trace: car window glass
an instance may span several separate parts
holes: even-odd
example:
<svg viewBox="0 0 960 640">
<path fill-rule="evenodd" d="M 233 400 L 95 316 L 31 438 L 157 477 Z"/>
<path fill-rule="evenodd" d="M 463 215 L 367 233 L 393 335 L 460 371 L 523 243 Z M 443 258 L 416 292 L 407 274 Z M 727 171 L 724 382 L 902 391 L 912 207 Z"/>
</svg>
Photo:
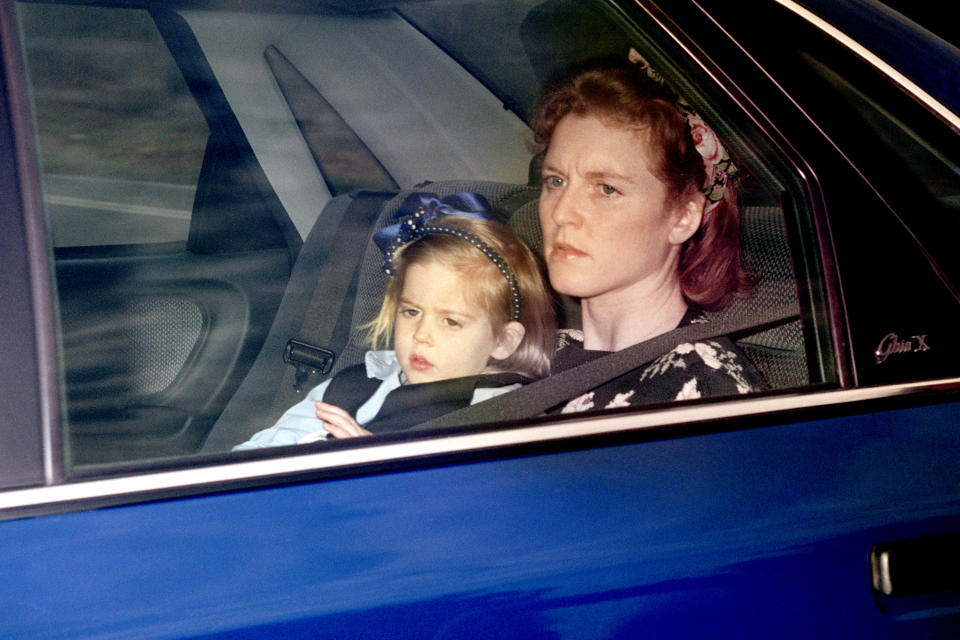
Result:
<svg viewBox="0 0 960 640">
<path fill-rule="evenodd" d="M 44 189 L 44 203 L 49 214 L 55 247 L 186 241 L 208 127 L 147 11 L 34 4 L 20 5 L 22 34 L 34 105 Z"/>
<path fill-rule="evenodd" d="M 482 193 L 536 252 L 543 251 L 538 215 L 539 164 L 527 121 L 542 85 L 575 62 L 640 49 L 711 122 L 741 162 L 743 237 L 749 267 L 763 274 L 753 297 L 736 301 L 730 312 L 745 317 L 786 300 L 808 308 L 810 299 L 799 300 L 793 259 L 816 263 L 810 248 L 792 243 L 785 214 L 803 218 L 802 184 L 790 165 L 722 92 L 707 85 L 696 65 L 675 56 L 669 39 L 648 34 L 602 3 L 498 2 L 421 2 L 385 11 L 225 11 L 203 4 L 151 11 L 38 3 L 18 4 L 43 175 L 43 193 L 55 243 L 64 385 L 65 458 L 74 473 L 96 473 L 106 465 L 183 458 L 199 453 L 225 453 L 269 426 L 328 376 L 367 362 L 366 331 L 379 308 L 388 280 L 373 232 L 391 223 L 402 199 L 412 190 Z M 739 345 L 776 390 L 832 381 L 826 341 L 811 348 L 803 336 L 815 332 L 797 322 L 748 336 Z M 92 222 L 107 211 L 127 216 L 99 232 Z M 723 367 L 724 352 L 707 349 L 700 358 Z M 783 193 L 793 191 L 795 207 L 784 210 Z M 576 304 L 571 304 L 568 328 L 575 326 Z M 808 282 L 804 292 L 820 291 L 817 282 Z M 63 236 L 72 227 L 87 238 Z M 502 43 L 487 37 L 502 30 Z M 669 359 L 657 366 L 678 370 Z M 120 238 L 127 225 L 137 233 Z"/>
<path fill-rule="evenodd" d="M 917 353 L 931 352 L 930 343 L 944 344 L 952 334 L 952 324 L 947 318 L 950 301 L 960 299 L 960 284 L 956 275 L 960 269 L 960 258 L 951 240 L 960 232 L 960 155 L 953 143 L 955 131 L 934 108 L 925 104 L 889 78 L 850 55 L 826 57 L 821 50 L 799 47 L 799 60 L 824 83 L 825 93 L 821 105 L 830 105 L 822 116 L 823 126 L 844 146 L 849 156 L 895 214 L 897 219 L 923 253 L 942 289 L 932 287 L 926 299 L 930 301 L 942 299 L 948 306 L 927 317 L 944 320 L 942 326 L 929 325 L 911 332 L 918 337 Z M 947 356 L 939 367 L 930 362 L 910 368 L 911 359 L 901 359 L 881 372 L 890 376 L 901 367 L 905 375 L 920 377 L 938 375 L 950 370 L 952 359 Z M 876 326 L 863 348 L 865 352 L 872 346 L 878 354 L 888 353 L 895 336 L 901 341 L 901 349 L 906 350 L 904 339 L 893 329 Z M 870 362 L 878 370 L 892 359 L 879 355 Z"/>
<path fill-rule="evenodd" d="M 938 228 L 937 234 L 944 234 L 944 228 L 960 229 L 960 161 L 953 146 L 944 144 L 951 139 L 947 136 L 937 135 L 938 131 L 911 123 L 909 114 L 899 115 L 884 107 L 881 100 L 814 57 L 804 56 L 808 63 L 836 90 L 838 95 L 859 114 L 871 133 L 902 161 L 900 167 L 911 175 L 911 179 L 931 196 L 931 201 L 939 204 L 937 213 L 926 208 L 919 215 L 927 218 L 935 216 L 933 228 Z M 896 104 L 888 100 L 887 104 Z"/>
</svg>

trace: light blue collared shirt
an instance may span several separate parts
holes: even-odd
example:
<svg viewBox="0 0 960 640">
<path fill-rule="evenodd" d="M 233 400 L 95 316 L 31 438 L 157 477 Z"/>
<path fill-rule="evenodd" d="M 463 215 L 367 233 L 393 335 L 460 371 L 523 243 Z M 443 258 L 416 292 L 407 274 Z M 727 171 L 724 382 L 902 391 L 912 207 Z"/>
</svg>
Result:
<svg viewBox="0 0 960 640">
<path fill-rule="evenodd" d="M 234 451 L 297 444 L 306 439 L 310 441 L 316 440 L 318 435 L 325 434 L 322 421 L 316 417 L 315 403 L 321 402 L 330 383 L 330 378 L 311 390 L 306 397 L 284 413 L 274 426 L 258 432 L 247 441 L 234 447 Z M 390 351 L 367 351 L 364 358 L 367 377 L 380 379 L 381 383 L 371 397 L 362 404 L 354 417 L 358 424 L 365 425 L 374 419 L 382 407 L 389 393 L 403 384 L 403 374 L 395 352 Z M 520 383 L 496 387 L 483 387 L 475 389 L 470 402 L 474 404 L 518 388 Z"/>
</svg>

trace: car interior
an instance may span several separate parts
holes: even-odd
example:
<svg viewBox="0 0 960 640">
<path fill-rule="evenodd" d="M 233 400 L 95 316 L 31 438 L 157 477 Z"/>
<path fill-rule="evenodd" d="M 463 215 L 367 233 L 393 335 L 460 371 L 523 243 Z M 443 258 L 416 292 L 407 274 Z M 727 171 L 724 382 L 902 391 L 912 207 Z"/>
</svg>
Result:
<svg viewBox="0 0 960 640">
<path fill-rule="evenodd" d="M 363 358 L 361 327 L 376 314 L 387 281 L 372 234 L 386 224 L 409 191 L 428 191 L 442 196 L 461 191 L 479 192 L 507 216 L 518 236 L 539 252 L 537 157 L 526 122 L 539 85 L 570 63 L 645 44 L 652 61 L 664 55 L 659 44 L 623 28 L 618 18 L 583 3 L 551 0 L 501 4 L 375 3 L 374 9 L 321 2 L 314 12 L 260 13 L 199 8 L 135 10 L 85 6 L 68 8 L 24 2 L 26 64 L 41 84 L 42 50 L 48 24 L 92 10 L 101 18 L 130 10 L 148 16 L 208 129 L 189 213 L 189 227 L 182 241 L 97 244 L 96 237 L 77 243 L 54 241 L 68 407 L 66 449 L 72 467 L 226 451 L 270 424 L 307 389 Z M 798 289 L 797 254 L 810 251 L 796 240 L 797 206 L 763 162 L 750 153 L 742 197 L 742 240 L 745 261 L 758 278 L 755 292 L 712 317 L 745 316 L 773 306 L 793 306 L 801 318 L 745 336 L 738 342 L 777 390 L 830 381 L 829 358 L 814 326 L 807 283 Z M 576 301 L 563 300 L 562 316 L 570 327 L 578 321 Z M 479 25 L 510 35 L 494 48 Z M 37 123 L 42 143 L 48 124 L 41 110 Z M 52 216 L 57 214 L 55 194 L 44 192 Z M 57 172 L 44 162 L 47 185 Z M 611 37 L 591 38 L 596 29 L 605 29 Z"/>
<path fill-rule="evenodd" d="M 294 269 L 287 294 L 277 314 L 286 321 L 275 325 L 244 384 L 237 391 L 203 445 L 209 451 L 224 450 L 250 437 L 264 425 L 272 424 L 297 398 L 296 362 L 280 356 L 289 340 L 298 340 L 338 355 L 328 371 L 332 376 L 345 367 L 360 363 L 365 349 L 362 328 L 375 317 L 389 278 L 381 272 L 382 257 L 378 248 L 369 240 L 358 269 L 342 274 L 341 282 L 320 276 L 324 267 Z M 754 294 L 713 315 L 715 321 L 726 315 L 748 315 L 764 308 L 798 303 L 780 206 L 774 205 L 746 207 L 743 212 L 745 252 L 753 267 L 764 274 Z M 773 388 L 792 388 L 805 385 L 811 379 L 799 319 L 772 329 L 762 330 L 738 342 L 763 373 Z M 516 234 L 535 250 L 543 249 L 537 213 L 537 189 L 526 186 L 476 181 L 446 181 L 426 184 L 421 190 L 443 196 L 468 190 L 484 195 L 493 206 L 505 211 Z M 410 191 L 401 191 L 394 196 L 391 192 L 366 194 L 374 199 L 374 218 L 363 234 L 370 239 L 375 231 L 392 222 L 394 212 Z M 339 317 L 317 318 L 304 298 L 338 299 L 332 292 L 345 289 L 352 293 L 341 304 Z M 312 233 L 303 250 L 309 255 L 323 251 L 312 244 L 331 243 L 330 233 Z M 348 213 L 363 196 L 348 196 L 346 201 L 331 201 L 331 205 Z M 322 380 L 318 370 L 309 367 L 315 375 L 310 378 L 310 387 Z M 568 316 L 576 313 L 575 301 L 567 300 Z M 332 237 L 346 237 L 347 231 L 340 229 Z M 284 380 L 279 390 L 268 381 Z M 342 245 L 348 241 L 336 239 L 332 245 Z M 321 215 L 324 222 L 336 215 Z M 566 327 L 577 321 L 568 317 Z M 301 328 L 295 327 L 299 316 Z"/>
</svg>

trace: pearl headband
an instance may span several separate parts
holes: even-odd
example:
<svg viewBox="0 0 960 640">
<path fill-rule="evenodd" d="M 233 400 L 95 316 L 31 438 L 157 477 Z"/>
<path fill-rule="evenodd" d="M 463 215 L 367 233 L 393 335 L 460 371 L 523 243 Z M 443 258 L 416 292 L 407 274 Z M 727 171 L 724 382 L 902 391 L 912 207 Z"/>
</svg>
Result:
<svg viewBox="0 0 960 640">
<path fill-rule="evenodd" d="M 521 297 L 516 277 L 504 258 L 485 242 L 474 234 L 459 228 L 442 224 L 440 215 L 468 217 L 479 220 L 493 220 L 489 205 L 483 197 L 475 193 L 463 192 L 440 199 L 435 194 L 413 193 L 405 199 L 393 217 L 399 222 L 382 229 L 375 234 L 374 241 L 384 254 L 383 271 L 390 276 L 395 275 L 394 256 L 403 247 L 428 235 L 449 235 L 463 240 L 476 248 L 492 261 L 507 281 L 511 295 L 511 321 L 519 321 L 521 316 Z"/>
</svg>

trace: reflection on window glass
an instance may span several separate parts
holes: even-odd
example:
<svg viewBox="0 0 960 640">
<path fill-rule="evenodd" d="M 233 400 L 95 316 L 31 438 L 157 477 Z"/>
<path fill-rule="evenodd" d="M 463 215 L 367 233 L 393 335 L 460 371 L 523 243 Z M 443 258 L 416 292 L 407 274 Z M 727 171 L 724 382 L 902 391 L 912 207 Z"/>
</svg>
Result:
<svg viewBox="0 0 960 640">
<path fill-rule="evenodd" d="M 404 12 L 314 13 L 223 12 L 206 5 L 152 14 L 134 10 L 23 4 L 20 12 L 40 146 L 46 202 L 53 221 L 63 369 L 64 445 L 69 470 L 229 451 L 268 431 L 270 446 L 367 431 L 387 435 L 415 427 L 544 375 L 557 338 L 552 296 L 534 254 L 544 247 L 538 209 L 540 187 L 530 185 L 531 129 L 514 114 L 530 114 L 539 89 L 559 70 L 580 61 L 631 49 L 659 50 L 643 31 L 632 32 L 590 3 L 498 2 L 423 4 Z M 797 388 L 809 382 L 811 368 L 799 321 L 742 341 L 663 355 L 675 374 L 695 361 L 707 380 L 721 360 L 730 364 L 703 392 L 740 394 L 760 388 Z M 458 271 L 438 262 L 426 278 L 404 273 L 390 289 L 382 250 L 403 255 L 398 246 L 374 242 L 375 232 L 393 228 L 398 213 L 411 216 L 398 234 L 443 197 L 442 207 L 503 217 L 514 231 L 479 228 L 455 251 L 500 243 Z M 730 311 L 745 318 L 774 301 L 796 300 L 797 290 L 778 192 L 755 180 L 740 216 L 745 241 L 724 255 L 742 255 L 765 278 Z M 416 353 L 398 326 L 400 301 L 456 312 L 437 327 L 452 329 L 446 349 Z M 673 376 L 655 395 L 614 388 L 598 409 L 701 397 L 698 378 Z M 342 434 L 326 430 L 314 404 L 320 397 L 351 414 Z M 571 298 L 563 328 L 577 330 L 577 291 L 555 289 Z M 586 408 L 587 388 L 554 404 Z M 509 33 L 509 45 L 465 34 L 500 32 Z M 188 244 L 117 248 L 113 245 L 177 240 Z M 624 230 L 621 250 L 636 248 L 635 229 Z M 632 129 L 625 128 L 616 138 L 633 151 Z M 650 270 L 628 265 L 629 278 L 645 279 Z M 622 252 L 606 248 L 608 264 L 617 265 Z M 376 344 L 367 339 L 371 325 L 381 330 Z M 445 9 L 444 19 L 428 14 L 433 6 Z M 522 406 L 532 417 L 549 410 Z M 288 213 L 290 200 L 298 206 L 296 221 Z"/>
<path fill-rule="evenodd" d="M 908 168 L 947 212 L 948 219 L 943 221 L 951 224 L 960 224 L 960 167 L 948 157 L 948 151 L 940 146 L 940 140 L 933 140 L 920 134 L 916 130 L 827 66 L 809 56 L 803 56 L 813 69 L 834 86 L 848 103 L 855 108 L 873 133 L 892 151 L 904 161 L 903 166 Z"/>
<path fill-rule="evenodd" d="M 24 4 L 18 6 L 29 78 L 34 103 L 45 199 L 56 247 L 182 241 L 187 237 L 193 200 L 207 134 L 204 120 L 149 15 L 144 11 Z"/>
</svg>

